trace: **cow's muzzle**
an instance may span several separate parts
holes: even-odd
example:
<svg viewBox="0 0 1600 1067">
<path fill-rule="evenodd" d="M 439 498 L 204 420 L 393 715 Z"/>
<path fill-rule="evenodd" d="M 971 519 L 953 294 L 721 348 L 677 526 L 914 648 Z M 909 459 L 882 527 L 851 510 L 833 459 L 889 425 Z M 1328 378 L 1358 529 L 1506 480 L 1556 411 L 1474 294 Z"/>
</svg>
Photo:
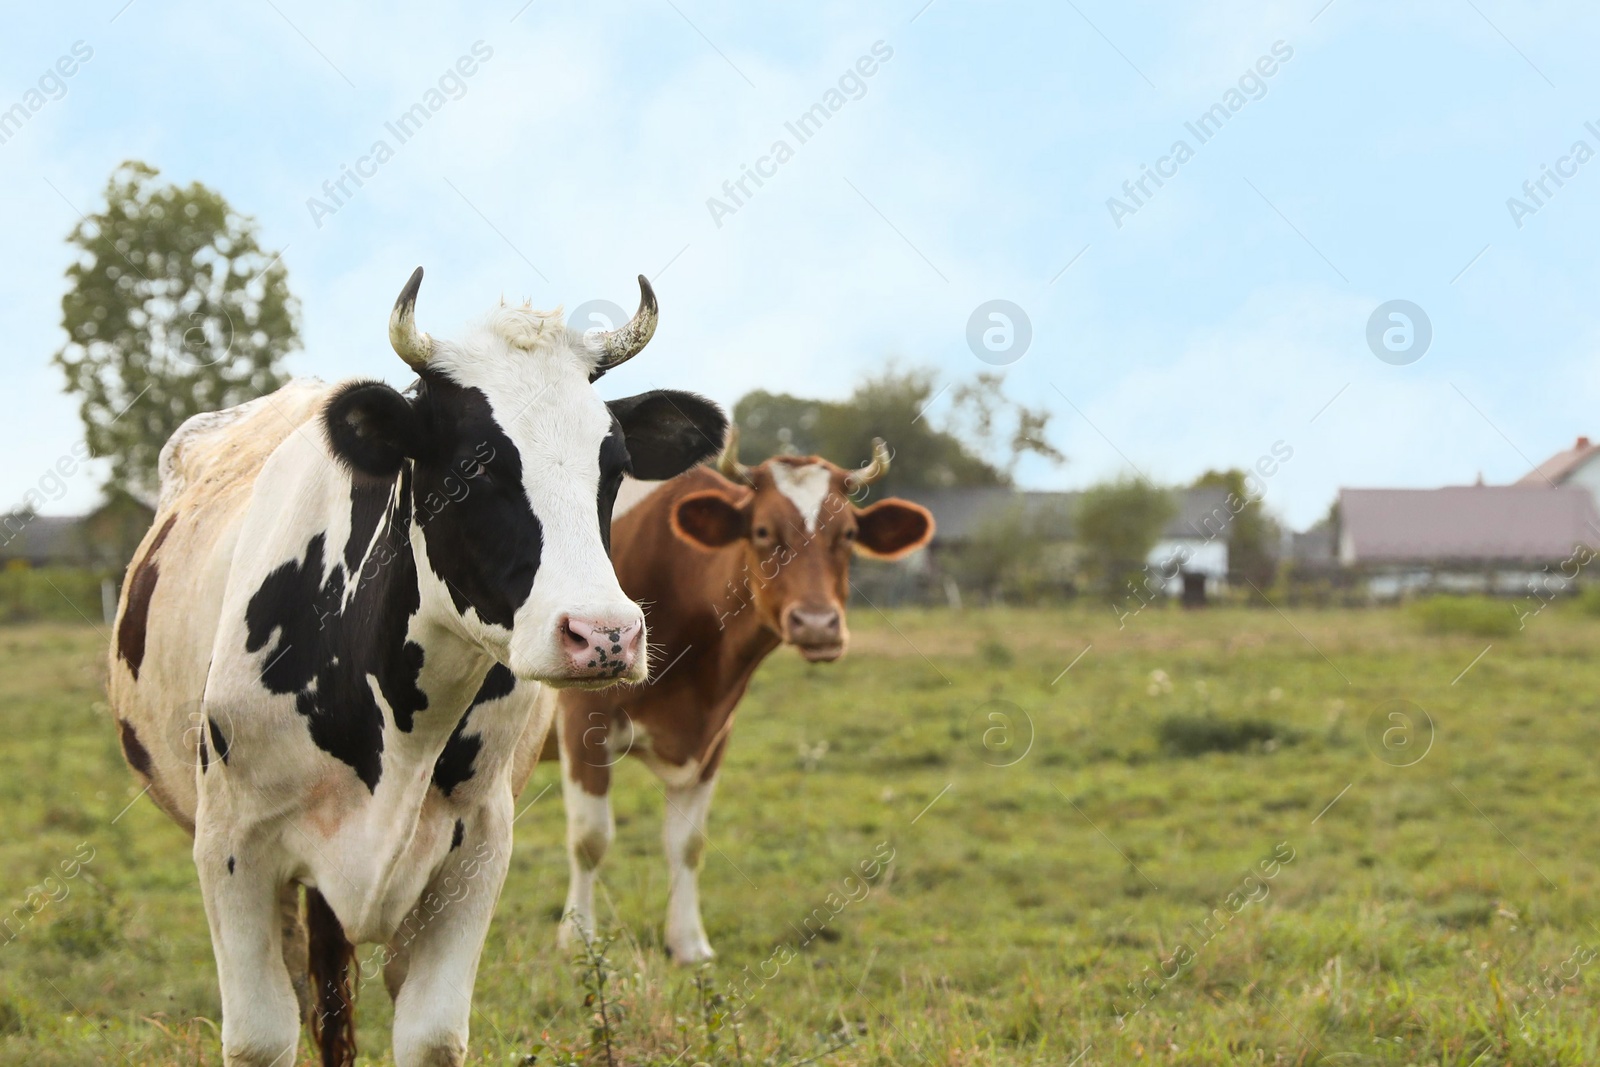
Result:
<svg viewBox="0 0 1600 1067">
<path fill-rule="evenodd" d="M 583 618 L 564 614 L 559 623 L 559 638 L 571 679 L 575 681 L 596 681 L 622 678 L 630 673 L 642 654 L 644 626 L 640 617 L 625 621 Z"/>
<path fill-rule="evenodd" d="M 784 614 L 784 640 L 795 646 L 806 660 L 812 662 L 828 662 L 838 659 L 845 652 L 846 636 L 842 612 L 836 607 L 816 608 L 793 607 Z"/>
</svg>

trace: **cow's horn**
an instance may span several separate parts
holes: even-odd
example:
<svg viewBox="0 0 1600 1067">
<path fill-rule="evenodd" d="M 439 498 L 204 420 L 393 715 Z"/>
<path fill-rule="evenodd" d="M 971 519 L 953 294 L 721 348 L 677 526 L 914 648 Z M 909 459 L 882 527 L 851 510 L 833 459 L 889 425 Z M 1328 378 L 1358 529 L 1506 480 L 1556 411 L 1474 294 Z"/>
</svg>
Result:
<svg viewBox="0 0 1600 1067">
<path fill-rule="evenodd" d="M 847 488 L 852 490 L 870 485 L 882 479 L 888 472 L 890 465 L 890 451 L 885 441 L 881 438 L 873 438 L 873 459 L 865 466 L 847 475 Z"/>
<path fill-rule="evenodd" d="M 641 294 L 639 307 L 632 319 L 620 328 L 595 334 L 592 343 L 599 351 L 600 358 L 591 376 L 591 382 L 611 369 L 624 363 L 639 353 L 653 337 L 658 319 L 658 307 L 654 292 L 645 276 L 638 276 Z"/>
<path fill-rule="evenodd" d="M 418 266 L 400 293 L 390 317 L 389 326 L 389 338 L 397 354 L 412 368 L 419 371 L 428 363 L 433 351 L 433 342 L 428 334 L 417 329 L 414 319 L 414 306 L 423 275 L 423 268 Z"/>
<path fill-rule="evenodd" d="M 730 424 L 727 434 L 725 445 L 717 460 L 717 468 L 720 473 L 731 480 L 747 483 L 749 479 L 749 468 L 738 461 L 739 431 L 736 424 Z"/>
</svg>

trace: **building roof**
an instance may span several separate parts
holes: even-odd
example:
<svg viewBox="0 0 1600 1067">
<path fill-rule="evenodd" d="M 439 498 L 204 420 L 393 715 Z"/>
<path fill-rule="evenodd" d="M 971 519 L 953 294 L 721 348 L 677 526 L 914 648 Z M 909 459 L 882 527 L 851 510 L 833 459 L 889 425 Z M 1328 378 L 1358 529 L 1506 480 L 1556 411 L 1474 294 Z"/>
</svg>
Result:
<svg viewBox="0 0 1600 1067">
<path fill-rule="evenodd" d="M 1600 444 L 1595 444 L 1586 436 L 1579 436 L 1573 447 L 1558 453 L 1546 460 L 1514 484 L 1546 487 L 1562 485 L 1576 470 L 1600 452 Z"/>
<path fill-rule="evenodd" d="M 1307 565 L 1331 565 L 1337 562 L 1337 546 L 1334 527 L 1324 519 L 1304 532 L 1290 532 L 1287 538 L 1287 558 L 1295 563 Z"/>
<path fill-rule="evenodd" d="M 905 492 L 901 495 L 926 507 L 935 517 L 935 542 L 947 544 L 969 541 L 983 528 L 1019 510 L 1024 518 L 1050 536 L 1066 539 L 1070 536 L 1070 515 L 1073 493 L 1045 492 L 1025 492 L 1002 486 L 982 486 Z"/>
<path fill-rule="evenodd" d="M 1339 559 L 1346 564 L 1401 563 L 1550 563 L 1568 558 L 1577 544 L 1600 545 L 1600 515 L 1590 494 L 1578 485 L 1551 487 L 1542 483 L 1533 485 L 1451 487 L 1427 490 L 1395 489 L 1341 489 L 1339 499 L 1341 529 Z"/>
<path fill-rule="evenodd" d="M 83 518 L 73 516 L 44 516 L 23 512 L 0 515 L 0 560 L 23 559 L 35 565 L 56 564 L 82 564 L 88 562 L 90 554 L 83 530 Z"/>
<path fill-rule="evenodd" d="M 1052 539 L 1069 540 L 1072 536 L 1072 518 L 1081 492 L 1021 491 L 1000 485 L 905 492 L 901 494 L 930 509 L 936 521 L 935 543 L 949 544 L 970 540 L 980 529 L 1020 509 L 1022 516 Z M 1232 516 L 1226 504 L 1228 492 L 1220 488 L 1193 488 L 1174 491 L 1177 512 L 1162 532 L 1162 540 L 1205 540 L 1224 535 Z"/>
<path fill-rule="evenodd" d="M 1225 535 L 1234 515 L 1227 505 L 1229 491 L 1221 487 L 1185 488 L 1174 492 L 1177 511 L 1163 532 L 1163 539 L 1170 540 L 1200 539 L 1208 540 Z"/>
</svg>

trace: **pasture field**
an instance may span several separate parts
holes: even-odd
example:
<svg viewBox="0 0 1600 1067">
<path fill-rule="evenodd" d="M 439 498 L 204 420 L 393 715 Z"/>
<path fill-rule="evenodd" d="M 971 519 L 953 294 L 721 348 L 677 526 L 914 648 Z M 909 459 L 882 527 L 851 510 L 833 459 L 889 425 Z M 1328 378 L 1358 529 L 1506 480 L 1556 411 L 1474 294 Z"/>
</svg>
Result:
<svg viewBox="0 0 1600 1067">
<path fill-rule="evenodd" d="M 698 973 L 672 966 L 659 947 L 667 875 L 658 848 L 662 796 L 641 766 L 625 764 L 614 796 L 619 836 L 605 866 L 601 918 L 615 933 L 605 988 L 553 944 L 566 876 L 561 806 L 552 766 L 536 774 L 477 986 L 473 1063 L 606 1064 L 605 1036 L 618 1064 L 1329 1064 L 1600 1064 L 1600 931 L 1593 902 L 1600 862 L 1600 620 L 1552 606 L 1509 637 L 1440 635 L 1402 611 L 1147 610 L 1119 625 L 1107 609 L 878 612 L 856 605 L 852 654 L 836 666 L 809 666 L 783 650 L 761 670 L 744 705 L 713 813 L 703 879 L 706 924 L 720 959 Z M 186 837 L 136 793 L 102 704 L 103 637 L 87 625 L 0 628 L 0 897 L 12 922 L 0 951 L 0 1064 L 218 1064 L 214 967 Z M 364 1063 L 385 1063 L 390 1006 L 380 981 L 365 982 L 358 1003 Z"/>
</svg>

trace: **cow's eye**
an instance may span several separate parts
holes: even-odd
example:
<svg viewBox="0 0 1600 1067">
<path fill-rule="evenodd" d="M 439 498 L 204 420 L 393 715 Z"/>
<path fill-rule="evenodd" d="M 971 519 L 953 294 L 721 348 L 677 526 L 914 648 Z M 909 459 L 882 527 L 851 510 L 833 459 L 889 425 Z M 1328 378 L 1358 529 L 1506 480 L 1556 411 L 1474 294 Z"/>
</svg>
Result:
<svg viewBox="0 0 1600 1067">
<path fill-rule="evenodd" d="M 844 541 L 848 542 L 852 542 L 856 539 L 857 531 L 852 528 L 844 531 L 843 536 Z"/>
<path fill-rule="evenodd" d="M 755 539 L 764 541 L 770 538 L 770 531 L 768 527 L 764 525 L 757 525 L 754 530 L 754 535 Z"/>
<path fill-rule="evenodd" d="M 488 471 L 487 467 L 480 461 L 473 461 L 466 472 L 466 476 L 470 479 L 476 479 L 487 475 Z"/>
</svg>

